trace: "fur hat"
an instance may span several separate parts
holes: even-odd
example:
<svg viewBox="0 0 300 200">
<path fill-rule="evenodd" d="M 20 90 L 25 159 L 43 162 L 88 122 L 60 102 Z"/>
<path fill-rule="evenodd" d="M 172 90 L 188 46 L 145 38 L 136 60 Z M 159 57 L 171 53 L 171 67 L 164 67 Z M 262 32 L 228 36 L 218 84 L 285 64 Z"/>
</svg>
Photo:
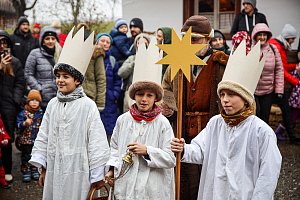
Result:
<svg viewBox="0 0 300 200">
<path fill-rule="evenodd" d="M 283 29 L 282 30 L 281 34 L 283 38 L 287 39 L 290 38 L 296 38 L 297 36 L 297 30 L 290 24 L 285 24 Z"/>
<path fill-rule="evenodd" d="M 62 26 L 60 20 L 54 20 L 51 25 L 52 27 L 56 29 L 60 29 Z"/>
<path fill-rule="evenodd" d="M 32 100 L 36 100 L 40 102 L 40 103 L 42 102 L 42 98 L 40 92 L 37 90 L 31 89 L 33 90 L 30 90 L 27 96 L 27 100 L 26 101 L 27 103 Z"/>
<path fill-rule="evenodd" d="M 198 15 L 193 15 L 195 16 L 192 16 L 186 20 L 181 30 L 182 34 L 185 34 L 188 30 L 191 26 L 192 28 L 192 37 L 207 37 L 212 38 L 214 34 L 214 32 L 209 22 L 209 21 L 206 17 Z"/>
<path fill-rule="evenodd" d="M 243 0 L 243 4 L 246 3 L 248 3 L 252 5 L 255 10 L 256 6 L 256 0 Z"/>
<path fill-rule="evenodd" d="M 247 101 L 249 105 L 252 105 L 254 101 L 254 97 L 252 93 L 247 89 L 241 85 L 232 81 L 222 81 L 218 84 L 217 93 L 220 98 L 220 94 L 221 90 L 226 89 L 227 89 L 236 93 L 240 96 L 245 100 Z"/>
<path fill-rule="evenodd" d="M 130 22 L 130 28 L 134 26 L 134 27 L 138 27 L 142 30 L 140 31 L 143 32 L 143 23 L 141 19 L 139 18 L 133 18 Z"/>
<path fill-rule="evenodd" d="M 24 23 L 28 23 L 29 25 L 29 22 L 26 16 L 22 16 L 20 17 L 19 18 L 17 24 L 18 27 L 20 27 L 20 25 Z"/>
<path fill-rule="evenodd" d="M 151 81 L 136 81 L 138 82 L 134 82 L 129 88 L 129 97 L 134 100 L 135 100 L 135 94 L 137 91 L 144 90 L 148 90 L 153 91 L 156 95 L 157 101 L 160 101 L 162 99 L 163 95 L 164 92 L 162 87 L 156 83 Z"/>
<path fill-rule="evenodd" d="M 115 27 L 117 30 L 120 26 L 125 25 L 127 26 L 127 22 L 123 19 L 119 18 L 121 19 L 117 19 L 115 23 Z"/>
</svg>

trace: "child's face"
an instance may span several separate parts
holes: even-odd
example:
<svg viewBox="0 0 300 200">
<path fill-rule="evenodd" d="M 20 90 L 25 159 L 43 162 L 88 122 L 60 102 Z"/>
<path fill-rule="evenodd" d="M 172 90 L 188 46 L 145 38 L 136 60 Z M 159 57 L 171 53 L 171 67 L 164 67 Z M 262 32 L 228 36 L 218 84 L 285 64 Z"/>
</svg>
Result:
<svg viewBox="0 0 300 200">
<path fill-rule="evenodd" d="M 118 29 L 118 31 L 123 33 L 126 34 L 127 34 L 128 30 L 128 29 L 127 25 L 123 24 L 125 25 L 121 25 Z"/>
<path fill-rule="evenodd" d="M 29 104 L 30 107 L 34 109 L 39 108 L 40 104 L 40 102 L 34 99 L 32 100 L 30 100 L 28 104 Z"/>
<path fill-rule="evenodd" d="M 229 115 L 234 115 L 242 111 L 245 107 L 246 101 L 236 93 L 230 90 L 225 89 L 220 91 L 220 97 L 222 106 L 225 111 L 226 114 Z"/>
<path fill-rule="evenodd" d="M 154 104 L 157 100 L 156 98 L 156 94 L 153 92 L 149 90 L 140 90 L 135 93 L 135 99 L 137 107 L 140 112 L 146 112 L 152 110 Z"/>
<path fill-rule="evenodd" d="M 111 43 L 110 38 L 108 36 L 104 35 L 100 37 L 97 43 L 98 46 L 102 48 L 106 51 L 108 51 L 110 47 Z"/>
<path fill-rule="evenodd" d="M 56 76 L 56 84 L 57 86 L 59 91 L 65 95 L 69 94 L 69 93 L 73 92 L 80 83 L 80 81 L 76 79 L 76 81 L 73 76 L 68 73 L 64 71 L 57 71 Z"/>
</svg>

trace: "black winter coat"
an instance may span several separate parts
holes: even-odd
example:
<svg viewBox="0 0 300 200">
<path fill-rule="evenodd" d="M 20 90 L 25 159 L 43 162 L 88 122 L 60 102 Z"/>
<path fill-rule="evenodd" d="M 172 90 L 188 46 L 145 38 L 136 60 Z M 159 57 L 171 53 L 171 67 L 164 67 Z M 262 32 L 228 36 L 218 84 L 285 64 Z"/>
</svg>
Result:
<svg viewBox="0 0 300 200">
<path fill-rule="evenodd" d="M 12 48 L 12 55 L 19 59 L 21 61 L 23 69 L 24 69 L 27 57 L 31 51 L 32 50 L 39 47 L 39 43 L 38 39 L 32 36 L 31 32 L 27 33 L 29 34 L 24 34 L 18 29 L 17 28 L 14 32 L 14 33 L 10 38 L 12 42 L 13 47 Z"/>
<path fill-rule="evenodd" d="M 248 32 L 247 29 L 246 24 L 246 20 L 245 18 L 247 14 L 246 13 L 243 9 L 242 12 L 236 15 L 231 29 L 231 37 L 235 34 L 240 31 L 247 31 L 250 37 L 251 37 L 253 28 L 254 28 L 253 23 L 253 17 L 255 14 L 255 24 L 260 23 L 264 23 L 268 25 L 266 18 L 264 14 L 258 12 L 256 8 L 255 7 L 254 13 L 252 16 L 248 16 L 249 31 Z"/>
<path fill-rule="evenodd" d="M 2 117 L 6 130 L 10 136 L 13 142 L 14 138 L 14 130 L 16 119 L 17 114 L 19 110 L 19 106 L 21 101 L 21 99 L 24 93 L 25 85 L 24 73 L 21 62 L 16 58 L 14 56 L 12 60 L 12 65 L 13 71 L 15 76 L 8 75 L 4 75 L 1 69 L 0 72 L 0 113 Z"/>
</svg>

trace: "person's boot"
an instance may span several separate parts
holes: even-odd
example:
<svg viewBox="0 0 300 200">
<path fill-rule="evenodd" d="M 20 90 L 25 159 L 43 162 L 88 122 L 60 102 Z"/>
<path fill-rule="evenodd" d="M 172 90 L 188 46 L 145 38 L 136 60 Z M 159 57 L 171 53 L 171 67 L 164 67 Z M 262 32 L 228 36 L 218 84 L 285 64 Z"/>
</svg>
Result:
<svg viewBox="0 0 300 200">
<path fill-rule="evenodd" d="M 22 178 L 23 182 L 30 182 L 31 180 L 31 172 L 29 164 L 22 164 L 21 166 L 21 170 L 23 175 Z"/>
<path fill-rule="evenodd" d="M 40 175 L 38 171 L 38 168 L 34 166 L 30 166 L 31 170 L 31 178 L 35 180 L 39 180 L 39 175 Z"/>
<path fill-rule="evenodd" d="M 279 142 L 280 141 L 287 141 L 288 139 L 287 137 L 283 135 L 284 131 L 286 130 L 284 126 L 281 124 L 279 124 L 275 131 L 276 136 Z"/>
<path fill-rule="evenodd" d="M 0 184 L 2 188 L 6 189 L 10 188 L 10 185 L 6 182 L 5 177 L 5 171 L 3 166 L 0 166 Z"/>
<path fill-rule="evenodd" d="M 300 144 L 300 138 L 296 136 L 295 135 L 293 130 L 294 129 L 290 127 L 286 129 L 289 139 L 292 144 Z"/>
</svg>

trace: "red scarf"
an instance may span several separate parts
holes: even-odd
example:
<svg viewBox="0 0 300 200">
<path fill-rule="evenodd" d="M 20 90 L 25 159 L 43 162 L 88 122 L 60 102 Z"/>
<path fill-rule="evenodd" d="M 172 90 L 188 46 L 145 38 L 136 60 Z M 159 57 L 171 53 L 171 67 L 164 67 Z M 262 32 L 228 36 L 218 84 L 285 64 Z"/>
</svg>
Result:
<svg viewBox="0 0 300 200">
<path fill-rule="evenodd" d="M 161 113 L 161 109 L 160 107 L 155 105 L 154 103 L 153 109 L 147 112 L 140 112 L 138 109 L 136 104 L 133 104 L 130 109 L 130 113 L 133 118 L 137 121 L 141 121 L 144 120 L 149 122 L 153 120 L 154 118 L 155 120 L 155 117 Z"/>
</svg>

